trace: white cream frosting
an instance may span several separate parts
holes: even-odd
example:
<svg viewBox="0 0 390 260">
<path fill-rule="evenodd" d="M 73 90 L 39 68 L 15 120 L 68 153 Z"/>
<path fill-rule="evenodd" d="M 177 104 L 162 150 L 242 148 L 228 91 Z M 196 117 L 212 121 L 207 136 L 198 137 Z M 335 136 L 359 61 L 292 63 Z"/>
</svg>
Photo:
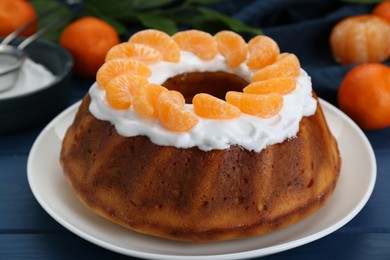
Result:
<svg viewBox="0 0 390 260">
<path fill-rule="evenodd" d="M 215 149 L 226 149 L 233 145 L 238 145 L 248 150 L 258 152 L 269 145 L 280 143 L 289 138 L 295 137 L 299 129 L 299 123 L 303 116 L 314 115 L 317 105 L 316 101 L 312 96 L 311 80 L 305 71 L 301 69 L 301 73 L 297 80 L 296 89 L 292 92 L 283 96 L 283 106 L 280 112 L 273 117 L 264 119 L 243 113 L 239 118 L 225 120 L 207 119 L 198 116 L 200 122 L 187 132 L 175 132 L 168 130 L 155 119 L 149 119 L 138 116 L 131 107 L 126 110 L 116 110 L 111 108 L 105 97 L 105 90 L 95 83 L 90 89 L 91 102 L 89 110 L 97 119 L 108 121 L 115 125 L 117 132 L 121 135 L 128 137 L 140 135 L 148 136 L 153 143 L 164 146 L 172 146 L 183 148 L 197 147 L 202 150 L 207 151 Z M 235 74 L 250 82 L 254 72 L 249 69 L 245 64 L 233 69 L 227 65 L 223 56 L 219 55 L 211 61 L 203 61 L 192 53 L 181 51 L 181 59 L 180 63 L 160 62 L 149 67 L 153 74 L 147 80 L 154 83 L 162 84 L 168 79 L 174 76 L 189 72 L 222 71 Z M 185 108 L 195 114 L 192 104 L 186 104 Z"/>
</svg>

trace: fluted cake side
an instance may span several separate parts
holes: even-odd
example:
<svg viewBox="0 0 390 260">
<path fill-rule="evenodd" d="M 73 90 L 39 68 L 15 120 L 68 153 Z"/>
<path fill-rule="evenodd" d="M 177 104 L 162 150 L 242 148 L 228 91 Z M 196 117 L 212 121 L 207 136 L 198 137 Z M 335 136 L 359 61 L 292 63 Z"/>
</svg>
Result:
<svg viewBox="0 0 390 260">
<path fill-rule="evenodd" d="M 68 182 L 79 198 L 86 206 L 109 220 L 136 231 L 170 239 L 197 242 L 233 239 L 258 235 L 285 227 L 305 218 L 323 205 L 333 192 L 339 175 L 341 162 L 337 144 L 327 125 L 319 102 L 314 116 L 302 118 L 297 136 L 278 144 L 268 146 L 259 153 L 251 152 L 236 145 L 224 150 L 203 151 L 195 147 L 186 149 L 156 145 L 144 136 L 126 137 L 119 135 L 110 122 L 98 120 L 89 112 L 90 97 L 88 93 L 84 98 L 74 121 L 64 137 L 60 159 Z"/>
</svg>

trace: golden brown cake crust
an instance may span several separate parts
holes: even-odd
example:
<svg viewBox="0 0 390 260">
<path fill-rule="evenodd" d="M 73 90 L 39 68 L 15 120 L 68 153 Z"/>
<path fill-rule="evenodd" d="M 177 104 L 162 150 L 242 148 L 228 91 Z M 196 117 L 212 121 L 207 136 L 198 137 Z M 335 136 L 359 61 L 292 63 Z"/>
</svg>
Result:
<svg viewBox="0 0 390 260">
<path fill-rule="evenodd" d="M 316 113 L 312 116 L 303 118 L 300 124 L 300 130 L 297 136 L 280 144 L 272 145 L 257 154 L 234 145 L 230 149 L 205 152 L 197 148 L 183 149 L 153 144 L 147 137 L 139 136 L 128 138 L 119 135 L 110 123 L 96 119 L 89 111 L 90 98 L 88 93 L 83 100 L 74 122 L 67 132 L 62 144 L 61 161 L 67 180 L 81 201 L 87 206 L 105 218 L 136 231 L 171 239 L 198 242 L 232 239 L 257 235 L 290 225 L 302 219 L 320 208 L 333 192 L 338 178 L 341 163 L 336 141 L 330 133 L 319 104 Z"/>
</svg>

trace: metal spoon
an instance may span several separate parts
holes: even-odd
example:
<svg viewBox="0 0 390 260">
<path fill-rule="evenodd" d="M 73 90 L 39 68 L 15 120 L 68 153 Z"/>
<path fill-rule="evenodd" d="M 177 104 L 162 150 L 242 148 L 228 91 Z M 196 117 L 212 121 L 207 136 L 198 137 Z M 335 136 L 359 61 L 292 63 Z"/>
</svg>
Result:
<svg viewBox="0 0 390 260">
<path fill-rule="evenodd" d="M 0 92 L 5 91 L 12 88 L 15 84 L 18 78 L 20 70 L 27 56 L 24 51 L 9 45 L 0 45 Z"/>
</svg>

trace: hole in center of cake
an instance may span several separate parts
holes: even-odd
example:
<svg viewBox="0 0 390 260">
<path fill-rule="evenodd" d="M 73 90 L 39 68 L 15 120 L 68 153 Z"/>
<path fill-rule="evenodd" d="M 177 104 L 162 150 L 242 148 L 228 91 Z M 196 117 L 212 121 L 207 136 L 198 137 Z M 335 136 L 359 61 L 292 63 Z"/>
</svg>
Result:
<svg viewBox="0 0 390 260">
<path fill-rule="evenodd" d="M 216 72 L 194 72 L 181 74 L 171 78 L 162 85 L 171 90 L 175 90 L 183 94 L 185 98 L 187 104 L 191 104 L 193 96 L 199 93 L 206 93 L 214 96 L 223 100 L 225 100 L 225 96 L 226 92 L 231 91 L 242 91 L 243 88 L 248 85 L 247 81 L 236 75 L 225 72 L 220 71 Z"/>
</svg>

